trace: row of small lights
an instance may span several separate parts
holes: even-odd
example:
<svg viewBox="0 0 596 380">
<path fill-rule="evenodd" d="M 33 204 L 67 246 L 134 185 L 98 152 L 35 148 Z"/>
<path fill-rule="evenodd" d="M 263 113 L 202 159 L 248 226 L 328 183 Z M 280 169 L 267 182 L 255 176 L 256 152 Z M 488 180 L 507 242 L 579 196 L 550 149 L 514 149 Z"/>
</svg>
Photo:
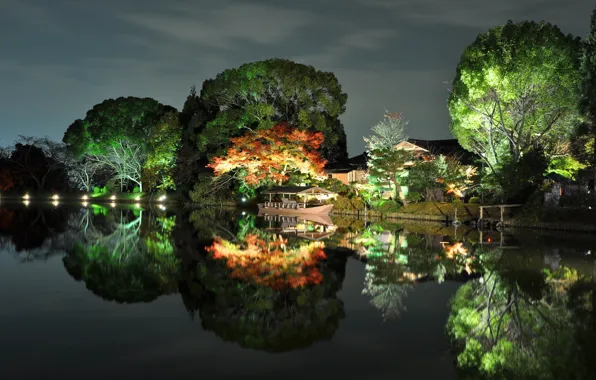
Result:
<svg viewBox="0 0 596 380">
<path fill-rule="evenodd" d="M 60 198 L 58 194 L 51 195 L 52 203 L 54 206 L 58 206 Z M 89 198 L 86 194 L 81 197 L 83 207 L 87 207 L 89 204 L 88 202 Z M 112 208 L 116 207 L 116 203 L 117 197 L 114 195 L 110 196 L 111 203 L 110 204 Z M 23 196 L 24 203 L 27 207 L 30 203 L 30 197 L 28 193 Z M 139 202 L 141 201 L 141 196 L 136 196 L 135 199 L 135 207 L 139 208 L 141 207 Z M 164 202 L 167 196 L 163 195 L 158 198 L 158 203 Z M 165 205 L 159 204 L 160 209 L 165 210 Z"/>
</svg>

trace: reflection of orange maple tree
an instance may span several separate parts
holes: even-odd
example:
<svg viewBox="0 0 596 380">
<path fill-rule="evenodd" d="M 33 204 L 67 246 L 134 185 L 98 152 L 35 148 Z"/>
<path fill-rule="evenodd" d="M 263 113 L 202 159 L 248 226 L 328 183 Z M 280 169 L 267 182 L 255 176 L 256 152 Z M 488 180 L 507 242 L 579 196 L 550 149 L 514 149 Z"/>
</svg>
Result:
<svg viewBox="0 0 596 380">
<path fill-rule="evenodd" d="M 323 142 L 323 134 L 299 130 L 286 124 L 280 124 L 272 128 L 249 133 L 243 136 L 231 139 L 232 145 L 225 156 L 215 157 L 208 166 L 214 169 L 216 177 L 237 169 L 243 169 L 247 172 L 243 180 L 247 185 L 260 185 L 269 180 L 280 184 L 288 178 L 288 173 L 294 171 L 315 176 L 321 176 L 326 162 L 317 151 Z"/>
<path fill-rule="evenodd" d="M 232 270 L 232 277 L 275 289 L 282 289 L 287 287 L 296 288 L 311 284 L 319 284 L 323 279 L 318 267 L 319 262 L 326 258 L 323 248 L 325 243 L 319 242 L 311 242 L 296 249 L 287 249 L 286 245 L 287 241 L 280 238 L 273 241 L 267 242 L 256 235 L 247 235 L 242 246 L 217 237 L 212 246 L 208 247 L 207 251 L 212 253 L 214 259 L 226 259 L 227 267 Z"/>
</svg>

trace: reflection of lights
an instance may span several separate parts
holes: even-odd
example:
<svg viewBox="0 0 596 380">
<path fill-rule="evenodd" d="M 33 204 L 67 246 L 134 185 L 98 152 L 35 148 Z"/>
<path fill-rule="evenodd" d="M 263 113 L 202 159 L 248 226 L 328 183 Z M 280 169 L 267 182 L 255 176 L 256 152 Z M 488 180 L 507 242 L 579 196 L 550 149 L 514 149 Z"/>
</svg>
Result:
<svg viewBox="0 0 596 380">
<path fill-rule="evenodd" d="M 115 201 L 116 200 L 116 196 L 114 195 L 113 194 L 110 198 L 110 200 Z"/>
<path fill-rule="evenodd" d="M 54 200 L 53 202 L 52 200 L 52 204 L 56 207 L 59 205 L 59 201 L 58 200 Z"/>
<path fill-rule="evenodd" d="M 82 202 L 82 206 L 85 207 L 86 207 L 90 204 L 87 202 Z"/>
<path fill-rule="evenodd" d="M 166 200 L 166 196 L 164 195 L 163 195 L 159 197 L 158 200 L 160 202 L 162 202 Z"/>
<path fill-rule="evenodd" d="M 87 195 L 83 195 L 81 199 L 84 201 L 87 201 L 88 200 L 88 196 Z"/>
<path fill-rule="evenodd" d="M 26 199 L 23 201 L 23 202 L 25 206 L 28 206 L 30 203 L 30 201 Z"/>
<path fill-rule="evenodd" d="M 55 201 L 58 201 L 59 199 L 59 195 L 57 194 L 53 194 L 51 198 Z"/>
<path fill-rule="evenodd" d="M 111 202 L 111 204 L 110 204 L 112 208 L 115 208 L 116 207 L 116 203 L 115 202 Z"/>
<path fill-rule="evenodd" d="M 140 208 L 141 207 L 139 203 L 135 203 L 135 207 L 138 208 Z"/>
<path fill-rule="evenodd" d="M 459 242 L 452 245 L 448 245 L 448 244 L 444 245 L 445 253 L 446 251 L 446 256 L 451 259 L 452 259 L 457 255 L 466 255 L 468 254 L 468 250 L 463 246 L 463 243 Z"/>
</svg>

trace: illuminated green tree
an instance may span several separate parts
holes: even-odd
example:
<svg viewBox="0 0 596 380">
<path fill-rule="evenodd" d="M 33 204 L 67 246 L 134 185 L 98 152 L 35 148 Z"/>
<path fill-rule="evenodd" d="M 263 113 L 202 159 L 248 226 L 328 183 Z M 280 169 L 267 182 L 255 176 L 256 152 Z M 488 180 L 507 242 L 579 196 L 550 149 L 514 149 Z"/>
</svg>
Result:
<svg viewBox="0 0 596 380">
<path fill-rule="evenodd" d="M 210 155 L 223 153 L 229 145 L 229 138 L 244 135 L 248 130 L 267 129 L 286 121 L 294 127 L 324 134 L 323 157 L 332 162 L 347 158 L 346 143 L 346 136 L 342 125 L 338 118 L 344 112 L 347 98 L 334 74 L 317 70 L 313 67 L 282 59 L 271 59 L 244 64 L 237 68 L 225 70 L 213 79 L 204 81 L 199 98 L 191 93 L 185 105 L 183 115 L 196 135 L 197 145 L 200 152 Z"/>
<path fill-rule="evenodd" d="M 405 179 L 408 173 L 406 169 L 407 164 L 413 159 L 411 153 L 403 149 L 384 148 L 380 149 L 375 149 L 369 152 L 369 180 L 381 184 L 386 181 L 392 185 L 394 192 L 394 201 L 407 204 L 401 187 L 405 185 Z"/>
<path fill-rule="evenodd" d="M 124 184 L 130 181 L 136 184 L 142 189 L 142 171 L 148 157 L 153 157 L 150 163 L 151 168 L 161 167 L 157 156 L 151 150 L 156 149 L 169 153 L 176 148 L 178 143 L 169 141 L 179 138 L 180 134 L 175 131 L 177 124 L 172 123 L 174 108 L 162 104 L 151 98 L 122 97 L 115 99 L 108 99 L 89 110 L 83 120 L 76 120 L 66 131 L 63 140 L 67 145 L 69 150 L 79 157 L 85 157 L 99 163 L 113 171 L 115 179 L 120 181 L 122 190 Z M 173 133 L 162 144 L 152 141 L 154 137 L 162 141 L 168 133 Z M 166 167 L 170 164 L 171 160 L 168 155 Z"/>
<path fill-rule="evenodd" d="M 578 117 L 577 109 L 578 99 L 580 40 L 569 35 L 564 35 L 557 27 L 547 23 L 524 22 L 518 23 L 509 22 L 505 25 L 496 27 L 481 35 L 463 52 L 453 83 L 448 105 L 452 120 L 451 131 L 464 148 L 479 155 L 485 162 L 491 174 L 497 173 L 505 160 L 517 164 L 527 152 L 539 145 L 549 159 L 560 153 L 560 142 L 568 138 Z"/>
<path fill-rule="evenodd" d="M 142 179 L 146 184 L 146 188 L 150 190 L 155 188 L 160 189 L 175 189 L 174 176 L 174 172 L 178 150 L 180 150 L 182 130 L 179 123 L 179 118 L 177 112 L 167 112 L 160 120 L 154 128 L 148 142 L 148 153 L 143 168 Z"/>
</svg>

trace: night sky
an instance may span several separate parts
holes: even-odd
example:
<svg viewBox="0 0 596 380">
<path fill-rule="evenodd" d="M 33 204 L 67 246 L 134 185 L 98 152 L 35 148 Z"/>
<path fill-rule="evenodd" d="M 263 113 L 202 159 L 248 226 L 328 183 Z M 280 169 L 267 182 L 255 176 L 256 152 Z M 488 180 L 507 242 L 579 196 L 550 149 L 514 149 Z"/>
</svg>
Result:
<svg viewBox="0 0 596 380">
<path fill-rule="evenodd" d="M 590 14 L 596 3 L 586 0 L 333 0 L 190 1 L 135 0 L 0 0 L 0 145 L 10 145 L 19 134 L 46 136 L 59 140 L 70 123 L 84 116 L 88 109 L 107 98 L 126 96 L 151 97 L 180 109 L 193 83 L 199 88 L 203 81 L 228 68 L 236 67 L 246 62 L 276 57 L 287 58 L 335 73 L 348 96 L 347 111 L 342 117 L 348 137 L 350 155 L 360 154 L 364 147 L 362 136 L 368 134 L 370 126 L 382 117 L 385 109 L 403 113 L 410 122 L 408 134 L 413 138 L 430 139 L 451 138 L 444 83 L 452 80 L 461 52 L 481 32 L 507 21 L 546 20 L 560 26 L 564 32 L 584 37 L 588 31 Z"/>
</svg>

